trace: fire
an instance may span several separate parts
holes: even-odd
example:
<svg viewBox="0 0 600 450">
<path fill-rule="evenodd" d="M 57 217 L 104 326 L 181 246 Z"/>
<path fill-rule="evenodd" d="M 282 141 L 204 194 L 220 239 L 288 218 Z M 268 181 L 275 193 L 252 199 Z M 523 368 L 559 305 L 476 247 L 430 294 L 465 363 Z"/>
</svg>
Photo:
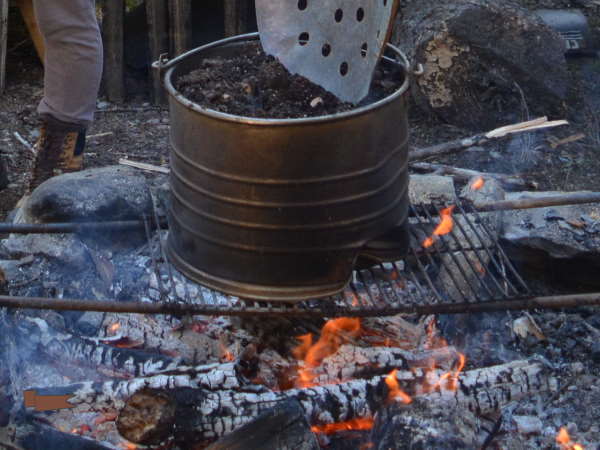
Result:
<svg viewBox="0 0 600 450">
<path fill-rule="evenodd" d="M 108 333 L 110 334 L 114 334 L 119 330 L 120 326 L 121 325 L 117 322 L 115 323 L 114 323 L 108 327 Z"/>
<path fill-rule="evenodd" d="M 220 340 L 219 338 L 219 343 L 221 354 L 221 359 L 224 361 L 231 362 L 235 360 L 233 353 L 229 350 L 225 344 L 224 340 L 221 338 Z"/>
<path fill-rule="evenodd" d="M 297 382 L 298 387 L 309 387 L 313 386 L 314 375 L 312 369 L 318 367 L 326 357 L 335 353 L 341 345 L 358 336 L 361 330 L 360 318 L 340 318 L 329 320 L 323 327 L 319 340 L 314 344 L 312 344 L 312 335 L 306 335 L 299 337 L 301 344 L 292 351 L 296 358 L 304 360 L 304 367 L 299 370 L 299 379 Z"/>
<path fill-rule="evenodd" d="M 391 401 L 400 401 L 406 404 L 412 403 L 412 398 L 401 389 L 398 382 L 397 377 L 397 369 L 395 369 L 386 377 L 385 381 L 389 389 L 389 393 L 388 398 Z"/>
<path fill-rule="evenodd" d="M 556 443 L 560 446 L 561 450 L 584 450 L 584 446 L 578 443 L 573 443 L 569 434 L 565 427 L 561 427 L 556 437 Z"/>
<path fill-rule="evenodd" d="M 314 433 L 318 433 L 331 434 L 341 431 L 348 430 L 368 430 L 372 429 L 375 421 L 371 418 L 357 418 L 344 422 L 321 425 L 315 425 L 310 428 Z"/>
<path fill-rule="evenodd" d="M 135 444 L 130 442 L 124 441 L 119 444 L 119 447 L 124 450 L 134 450 L 138 449 L 138 446 Z"/>
<path fill-rule="evenodd" d="M 453 205 L 440 211 L 440 222 L 433 232 L 432 236 L 425 239 L 422 244 L 424 248 L 429 248 L 434 244 L 435 240 L 438 236 L 446 235 L 452 231 L 454 224 L 452 216 L 455 206 Z"/>
<path fill-rule="evenodd" d="M 89 425 L 85 424 L 82 425 L 78 427 L 76 427 L 71 430 L 71 434 L 76 434 L 83 435 L 83 434 L 91 432 L 91 428 Z"/>
<path fill-rule="evenodd" d="M 485 181 L 483 177 L 479 176 L 470 186 L 470 188 L 473 190 L 479 190 L 485 185 Z"/>
</svg>

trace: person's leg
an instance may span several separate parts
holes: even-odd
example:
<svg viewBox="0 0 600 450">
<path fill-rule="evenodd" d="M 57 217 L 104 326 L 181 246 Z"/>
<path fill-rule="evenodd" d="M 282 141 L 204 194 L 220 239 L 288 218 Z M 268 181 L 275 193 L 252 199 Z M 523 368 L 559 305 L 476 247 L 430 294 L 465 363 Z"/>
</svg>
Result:
<svg viewBox="0 0 600 450">
<path fill-rule="evenodd" d="M 97 21 L 94 0 L 34 0 L 34 6 L 39 27 L 44 38 L 46 49 L 45 57 L 44 96 L 37 109 L 43 121 L 39 139 L 36 145 L 37 154 L 30 186 L 30 191 L 52 176 L 71 171 L 81 170 L 83 163 L 83 149 L 85 145 L 85 130 L 93 119 L 102 72 L 102 41 Z"/>
<path fill-rule="evenodd" d="M 102 41 L 97 20 L 94 0 L 33 0 L 37 21 L 46 45 L 45 61 L 44 96 L 37 111 L 42 115 L 48 114 L 63 122 L 87 125 L 92 121 L 102 74 Z"/>
</svg>

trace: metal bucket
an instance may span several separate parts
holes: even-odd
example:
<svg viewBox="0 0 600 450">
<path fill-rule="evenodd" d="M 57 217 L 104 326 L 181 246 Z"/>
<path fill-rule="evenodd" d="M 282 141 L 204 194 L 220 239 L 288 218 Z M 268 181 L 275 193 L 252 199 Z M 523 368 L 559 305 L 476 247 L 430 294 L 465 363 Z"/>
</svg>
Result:
<svg viewBox="0 0 600 450">
<path fill-rule="evenodd" d="M 345 113 L 302 119 L 258 119 L 225 114 L 196 105 L 175 89 L 175 79 L 200 66 L 201 59 L 245 53 L 250 42 L 259 39 L 256 33 L 223 40 L 195 49 L 167 63 L 164 83 L 169 94 L 171 141 L 171 197 L 167 251 L 171 262 L 190 279 L 209 287 L 242 297 L 281 301 L 293 301 L 330 295 L 342 290 L 349 280 L 358 253 L 366 242 L 405 222 L 408 214 L 407 117 L 408 64 L 404 55 L 395 47 L 388 45 L 386 63 L 402 66 L 403 83 L 395 93 L 380 101 Z"/>
</svg>

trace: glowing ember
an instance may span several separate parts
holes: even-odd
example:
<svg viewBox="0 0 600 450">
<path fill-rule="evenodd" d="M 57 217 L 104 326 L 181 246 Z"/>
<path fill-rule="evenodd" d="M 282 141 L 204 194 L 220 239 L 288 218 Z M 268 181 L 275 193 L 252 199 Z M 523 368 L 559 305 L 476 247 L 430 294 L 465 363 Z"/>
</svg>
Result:
<svg viewBox="0 0 600 450">
<path fill-rule="evenodd" d="M 398 382 L 397 377 L 397 369 L 395 369 L 386 377 L 385 381 L 389 389 L 389 393 L 388 398 L 391 401 L 400 401 L 406 404 L 412 403 L 412 398 L 401 389 Z"/>
<path fill-rule="evenodd" d="M 485 185 L 485 181 L 483 177 L 478 177 L 470 186 L 471 189 L 474 190 L 479 190 Z"/>
<path fill-rule="evenodd" d="M 580 444 L 572 442 L 569 433 L 565 427 L 561 427 L 556 437 L 556 443 L 560 446 L 561 450 L 584 450 L 584 446 Z"/>
<path fill-rule="evenodd" d="M 440 211 L 440 222 L 433 232 L 432 236 L 425 239 L 422 243 L 423 247 L 427 248 L 431 247 L 434 243 L 436 238 L 440 236 L 445 235 L 451 232 L 453 228 L 454 222 L 452 216 L 455 206 L 453 205 Z"/>
<path fill-rule="evenodd" d="M 341 431 L 348 430 L 368 430 L 372 429 L 374 422 L 373 418 L 357 418 L 344 422 L 322 425 L 316 425 L 311 427 L 311 429 L 314 433 L 318 433 L 331 434 Z"/>
<path fill-rule="evenodd" d="M 124 441 L 119 444 L 119 446 L 124 450 L 135 450 L 138 448 L 136 444 L 131 443 L 131 442 Z"/>
<path fill-rule="evenodd" d="M 118 323 L 113 323 L 113 324 L 109 326 L 107 331 L 108 331 L 109 334 L 114 334 L 119 330 L 120 326 L 120 324 Z"/>
<path fill-rule="evenodd" d="M 293 354 L 298 358 L 299 355 L 304 354 L 304 368 L 299 370 L 299 378 L 296 384 L 300 387 L 308 387 L 313 386 L 314 375 L 312 369 L 318 367 L 326 357 L 335 353 L 341 345 L 356 337 L 360 334 L 361 328 L 360 319 L 356 318 L 340 318 L 329 320 L 323 327 L 320 338 L 314 345 L 310 345 L 312 342 L 312 335 L 300 336 L 301 344 L 293 350 Z"/>
<path fill-rule="evenodd" d="M 235 358 L 232 352 L 228 349 L 223 340 L 224 339 L 219 339 L 219 343 L 221 355 L 221 360 L 224 361 L 231 362 L 235 360 Z"/>
</svg>

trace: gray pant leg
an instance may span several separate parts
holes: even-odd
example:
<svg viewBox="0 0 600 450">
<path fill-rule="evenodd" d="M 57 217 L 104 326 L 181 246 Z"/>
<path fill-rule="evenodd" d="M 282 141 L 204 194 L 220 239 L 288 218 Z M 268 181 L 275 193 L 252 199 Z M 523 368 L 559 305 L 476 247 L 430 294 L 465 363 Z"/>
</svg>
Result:
<svg viewBox="0 0 600 450">
<path fill-rule="evenodd" d="M 45 58 L 44 96 L 38 108 L 39 114 L 48 114 L 62 121 L 87 125 L 92 121 L 102 74 L 102 64 L 103 60 L 101 35 L 96 17 L 95 0 L 33 0 L 37 21 L 45 42 L 46 49 Z"/>
</svg>

